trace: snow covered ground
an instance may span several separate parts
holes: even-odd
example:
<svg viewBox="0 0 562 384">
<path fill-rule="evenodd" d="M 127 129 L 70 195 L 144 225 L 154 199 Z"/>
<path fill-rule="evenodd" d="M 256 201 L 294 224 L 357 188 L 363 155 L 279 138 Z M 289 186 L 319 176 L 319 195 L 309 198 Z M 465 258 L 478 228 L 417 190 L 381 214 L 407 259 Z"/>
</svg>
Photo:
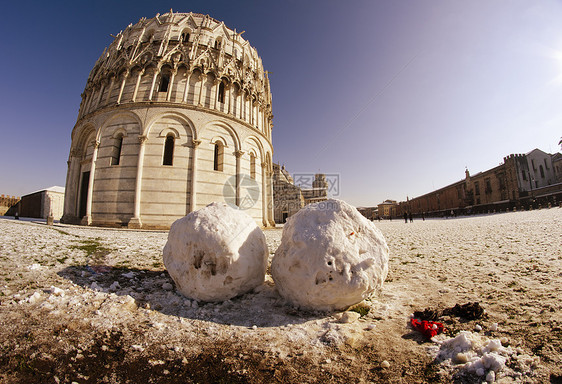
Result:
<svg viewBox="0 0 562 384">
<path fill-rule="evenodd" d="M 562 376 L 562 208 L 406 223 L 400 220 L 377 222 L 390 248 L 389 274 L 381 293 L 350 313 L 301 312 L 291 307 L 279 296 L 269 274 L 264 285 L 247 294 L 221 303 L 206 303 L 189 300 L 177 293 L 162 263 L 162 252 L 168 232 L 84 228 L 57 224 L 53 226 L 4 218 L 0 224 L 0 382 L 216 382 L 226 377 L 233 383 L 345 382 L 350 383 L 385 382 L 474 382 L 492 378 L 501 382 L 557 382 Z M 406 325 L 411 313 L 428 308 L 443 308 L 476 301 L 487 311 L 482 319 L 444 318 L 449 334 L 440 340 L 457 336 L 459 331 L 471 331 L 464 339 L 479 340 L 462 352 L 469 356 L 482 356 L 482 347 L 505 352 L 504 368 L 484 376 L 437 343 L 429 342 Z M 271 257 L 280 242 L 281 229 L 265 230 Z"/>
</svg>

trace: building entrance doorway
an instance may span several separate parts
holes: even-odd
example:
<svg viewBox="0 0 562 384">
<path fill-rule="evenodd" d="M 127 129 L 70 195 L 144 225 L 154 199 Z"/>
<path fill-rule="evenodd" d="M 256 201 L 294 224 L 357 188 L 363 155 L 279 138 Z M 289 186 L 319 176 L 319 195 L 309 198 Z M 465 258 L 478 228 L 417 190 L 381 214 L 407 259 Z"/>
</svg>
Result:
<svg viewBox="0 0 562 384">
<path fill-rule="evenodd" d="M 79 199 L 79 219 L 83 218 L 86 214 L 87 202 L 90 175 L 90 171 L 87 171 L 82 173 L 82 178 L 80 186 Z"/>
</svg>

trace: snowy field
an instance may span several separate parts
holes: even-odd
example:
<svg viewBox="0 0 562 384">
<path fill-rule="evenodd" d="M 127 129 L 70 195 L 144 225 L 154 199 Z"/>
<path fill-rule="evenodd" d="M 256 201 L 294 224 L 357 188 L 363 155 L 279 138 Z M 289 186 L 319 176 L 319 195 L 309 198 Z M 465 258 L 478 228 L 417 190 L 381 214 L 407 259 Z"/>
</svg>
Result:
<svg viewBox="0 0 562 384">
<path fill-rule="evenodd" d="M 405 224 L 403 220 L 376 222 L 390 246 L 390 271 L 381 293 L 354 310 L 343 314 L 303 312 L 287 305 L 279 296 L 271 279 L 250 293 L 218 304 L 196 302 L 177 294 L 161 260 L 168 232 L 99 229 L 0 219 L 0 382 L 92 383 L 96 382 L 271 383 L 466 382 L 484 381 L 546 383 L 562 382 L 562 208 L 535 211 L 420 221 Z M 427 309 L 440 310 L 475 301 L 486 310 L 484 316 L 471 320 L 450 316 L 442 317 L 447 333 L 430 342 L 406 325 L 412 312 Z M 271 257 L 279 244 L 282 229 L 265 230 Z"/>
</svg>

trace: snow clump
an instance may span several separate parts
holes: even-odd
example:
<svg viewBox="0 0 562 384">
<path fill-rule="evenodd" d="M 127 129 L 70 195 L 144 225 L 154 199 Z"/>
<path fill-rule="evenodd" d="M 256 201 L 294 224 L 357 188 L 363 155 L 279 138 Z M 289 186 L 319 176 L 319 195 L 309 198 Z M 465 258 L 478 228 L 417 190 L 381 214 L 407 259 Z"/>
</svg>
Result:
<svg viewBox="0 0 562 384">
<path fill-rule="evenodd" d="M 514 349 L 510 346 L 503 346 L 499 339 L 489 339 L 476 333 L 461 330 L 456 337 L 443 340 L 432 339 L 438 343 L 435 352 L 437 361 L 441 363 L 445 368 L 455 371 L 457 375 L 469 374 L 477 376 L 489 383 L 494 382 L 503 377 L 509 377 L 520 380 L 523 374 L 530 374 L 539 363 L 538 357 L 532 357 L 523 353 L 521 349 Z"/>
<path fill-rule="evenodd" d="M 244 212 L 231 208 L 224 203 L 211 203 L 206 207 L 190 213 L 172 224 L 163 253 L 163 261 L 179 292 L 191 299 L 210 302 L 223 301 L 247 292 L 260 285 L 264 282 L 268 256 L 268 249 L 265 236 L 254 220 Z"/>
<path fill-rule="evenodd" d="M 388 272 L 388 259 L 389 249 L 381 232 L 374 224 L 359 213 L 356 208 L 340 200 L 332 199 L 306 206 L 288 220 L 283 229 L 281 243 L 274 255 L 271 268 L 273 278 L 280 294 L 294 305 L 311 310 L 341 310 L 358 303 L 371 295 L 376 290 L 381 288 Z"/>
</svg>

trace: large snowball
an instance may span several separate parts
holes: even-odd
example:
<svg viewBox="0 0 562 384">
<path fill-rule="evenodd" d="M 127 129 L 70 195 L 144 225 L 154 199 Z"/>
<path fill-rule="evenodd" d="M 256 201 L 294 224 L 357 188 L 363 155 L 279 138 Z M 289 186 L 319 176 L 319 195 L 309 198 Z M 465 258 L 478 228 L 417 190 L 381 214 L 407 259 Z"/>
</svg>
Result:
<svg viewBox="0 0 562 384">
<path fill-rule="evenodd" d="M 203 301 L 223 301 L 247 292 L 263 283 L 267 266 L 268 250 L 264 234 L 253 219 L 245 213 L 230 207 L 223 203 L 212 203 L 206 207 L 190 213 L 172 224 L 163 253 L 164 263 L 170 275 L 176 284 L 179 292 L 190 298 Z"/>
<path fill-rule="evenodd" d="M 375 225 L 360 214 L 354 207 L 340 200 L 329 200 L 319 203 L 308 205 L 289 219 L 284 228 L 280 245 L 273 258 L 271 269 L 273 278 L 280 294 L 285 298 L 300 307 L 318 310 L 333 310 L 344 309 L 363 300 L 376 290 L 381 288 L 388 272 L 388 247 L 382 234 Z"/>
</svg>

